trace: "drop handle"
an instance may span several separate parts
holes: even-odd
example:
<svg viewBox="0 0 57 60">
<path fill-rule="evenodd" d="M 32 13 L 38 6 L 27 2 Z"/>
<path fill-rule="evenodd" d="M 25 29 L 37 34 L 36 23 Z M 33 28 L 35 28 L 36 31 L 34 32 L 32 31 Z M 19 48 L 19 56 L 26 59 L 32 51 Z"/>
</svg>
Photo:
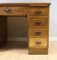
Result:
<svg viewBox="0 0 57 60">
<path fill-rule="evenodd" d="M 42 43 L 40 42 L 42 41 L 36 41 L 35 44 L 37 44 L 37 45 Z"/>
<path fill-rule="evenodd" d="M 35 25 L 40 26 L 42 23 L 43 22 L 35 22 Z"/>
<path fill-rule="evenodd" d="M 41 33 L 42 32 L 35 32 L 35 34 L 39 36 Z"/>
<path fill-rule="evenodd" d="M 6 8 L 4 11 L 8 13 L 12 12 L 11 11 L 11 9 L 10 8 Z"/>
<path fill-rule="evenodd" d="M 39 15 L 43 12 L 40 11 L 35 11 L 35 15 Z"/>
</svg>

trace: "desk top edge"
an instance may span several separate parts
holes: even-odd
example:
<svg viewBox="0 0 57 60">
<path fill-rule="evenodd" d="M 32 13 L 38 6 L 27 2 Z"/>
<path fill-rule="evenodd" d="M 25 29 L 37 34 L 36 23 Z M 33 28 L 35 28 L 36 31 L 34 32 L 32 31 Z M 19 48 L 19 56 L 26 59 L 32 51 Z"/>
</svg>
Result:
<svg viewBox="0 0 57 60">
<path fill-rule="evenodd" d="M 48 6 L 52 3 L 0 3 L 0 6 Z"/>
</svg>

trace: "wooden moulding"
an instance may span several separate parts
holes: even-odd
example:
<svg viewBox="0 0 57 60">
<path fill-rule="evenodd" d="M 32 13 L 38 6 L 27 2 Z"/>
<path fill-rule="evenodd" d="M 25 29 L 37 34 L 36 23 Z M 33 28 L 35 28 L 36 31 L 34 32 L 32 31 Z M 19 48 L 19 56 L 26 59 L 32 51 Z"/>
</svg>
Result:
<svg viewBox="0 0 57 60">
<path fill-rule="evenodd" d="M 29 49 L 29 54 L 33 54 L 34 56 L 34 54 L 38 55 L 38 54 L 42 55 L 46 54 L 47 56 L 48 52 L 48 48 L 41 48 L 39 49 Z"/>
<path fill-rule="evenodd" d="M 49 3 L 0 3 L 0 6 L 49 6 L 51 4 Z"/>
</svg>

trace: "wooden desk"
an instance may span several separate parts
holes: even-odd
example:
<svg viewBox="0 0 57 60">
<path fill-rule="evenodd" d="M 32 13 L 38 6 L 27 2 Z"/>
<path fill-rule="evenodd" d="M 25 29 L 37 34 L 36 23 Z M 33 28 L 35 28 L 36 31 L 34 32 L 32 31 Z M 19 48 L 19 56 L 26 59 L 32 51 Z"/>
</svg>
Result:
<svg viewBox="0 0 57 60">
<path fill-rule="evenodd" d="M 6 17 L 9 16 L 27 16 L 28 18 L 28 36 L 29 40 L 28 38 L 28 44 L 29 54 L 47 54 L 48 52 L 48 35 L 49 31 L 48 33 L 49 27 L 49 5 L 51 4 L 47 3 L 21 3 L 17 4 L 0 4 L 0 45 L 4 44 L 7 40 L 7 24 Z"/>
</svg>

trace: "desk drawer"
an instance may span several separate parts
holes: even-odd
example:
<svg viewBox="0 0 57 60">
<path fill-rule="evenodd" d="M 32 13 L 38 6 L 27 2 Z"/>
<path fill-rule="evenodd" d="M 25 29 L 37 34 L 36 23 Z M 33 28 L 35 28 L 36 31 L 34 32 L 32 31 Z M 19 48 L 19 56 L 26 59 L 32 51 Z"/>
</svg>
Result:
<svg viewBox="0 0 57 60">
<path fill-rule="evenodd" d="M 11 15 L 27 15 L 27 8 L 25 7 L 21 7 L 11 6 L 7 7 L 3 6 L 1 7 L 0 5 L 0 15 L 8 15 L 6 16 Z"/>
<path fill-rule="evenodd" d="M 39 29 L 37 28 L 42 29 L 40 28 L 44 29 L 48 28 L 48 19 L 46 18 L 33 18 L 35 19 L 30 19 L 29 22 L 29 27 L 32 28 L 36 28 Z"/>
<path fill-rule="evenodd" d="M 39 38 L 44 37 L 48 37 L 48 30 L 44 29 L 46 30 L 42 29 L 29 29 L 29 37 L 38 37 Z"/>
<path fill-rule="evenodd" d="M 46 7 L 32 7 L 28 10 L 30 10 L 29 14 L 31 15 L 29 16 L 48 16 L 48 8 Z"/>
<path fill-rule="evenodd" d="M 34 54 L 32 55 L 37 54 L 38 56 L 38 54 L 42 55 L 43 54 L 48 54 L 48 48 L 35 48 L 37 49 L 33 48 L 30 48 L 29 50 L 29 54 Z"/>
<path fill-rule="evenodd" d="M 46 38 L 29 38 L 29 46 L 31 49 L 33 48 L 37 49 L 35 48 L 47 48 L 48 46 L 48 39 Z"/>
</svg>

